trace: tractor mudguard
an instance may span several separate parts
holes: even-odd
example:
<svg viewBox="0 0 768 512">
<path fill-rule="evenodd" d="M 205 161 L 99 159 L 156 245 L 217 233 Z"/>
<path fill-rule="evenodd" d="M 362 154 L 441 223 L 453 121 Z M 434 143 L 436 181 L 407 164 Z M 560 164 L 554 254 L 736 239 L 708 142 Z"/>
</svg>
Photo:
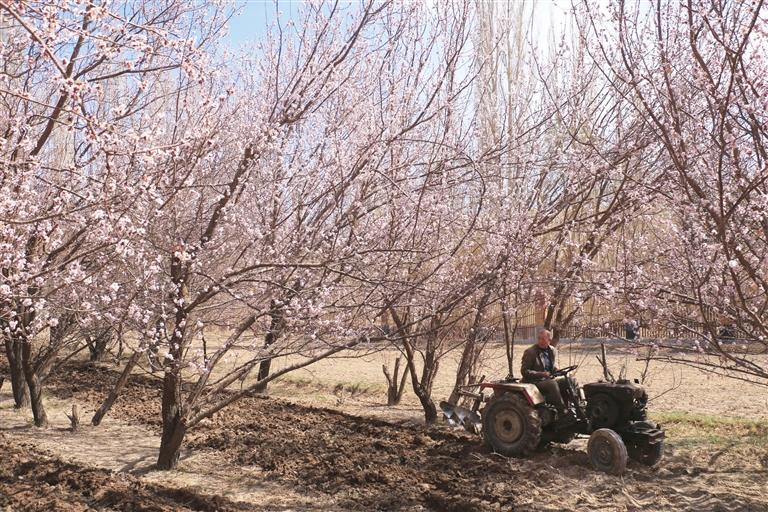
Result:
<svg viewBox="0 0 768 512">
<path fill-rule="evenodd" d="M 516 393 L 524 396 L 527 401 L 532 407 L 545 402 L 545 397 L 539 390 L 536 385 L 531 383 L 509 382 L 500 381 L 498 382 L 487 382 L 479 384 L 481 389 L 492 389 L 496 394 L 511 393 Z"/>
</svg>

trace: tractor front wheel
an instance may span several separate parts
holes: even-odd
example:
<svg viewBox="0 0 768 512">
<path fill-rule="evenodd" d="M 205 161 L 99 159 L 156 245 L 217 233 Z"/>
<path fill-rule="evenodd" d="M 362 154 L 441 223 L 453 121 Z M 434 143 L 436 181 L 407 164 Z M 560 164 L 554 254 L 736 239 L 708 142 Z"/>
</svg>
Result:
<svg viewBox="0 0 768 512">
<path fill-rule="evenodd" d="M 541 436 L 541 420 L 537 412 L 522 396 L 506 393 L 492 399 L 486 407 L 482 414 L 483 433 L 486 444 L 496 452 L 506 456 L 527 456 L 534 452 L 539 444 Z"/>
<path fill-rule="evenodd" d="M 587 452 L 590 460 L 594 468 L 600 471 L 615 475 L 620 475 L 625 471 L 628 457 L 627 449 L 622 439 L 617 433 L 610 429 L 603 428 L 595 431 L 591 434 L 588 443 Z"/>
</svg>

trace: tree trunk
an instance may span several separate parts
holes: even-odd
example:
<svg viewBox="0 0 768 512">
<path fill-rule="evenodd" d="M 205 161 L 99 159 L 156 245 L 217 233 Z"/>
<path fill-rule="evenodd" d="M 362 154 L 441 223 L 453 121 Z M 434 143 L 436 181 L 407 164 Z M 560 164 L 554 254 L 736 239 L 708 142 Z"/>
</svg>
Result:
<svg viewBox="0 0 768 512">
<path fill-rule="evenodd" d="M 29 391 L 31 405 L 35 426 L 40 427 L 46 427 L 48 424 L 47 416 L 42 398 L 42 392 L 43 386 L 32 360 L 32 349 L 31 342 L 26 339 L 19 339 L 15 342 L 20 344 L 22 349 L 22 364 L 24 375 Z"/>
<path fill-rule="evenodd" d="M 437 410 L 431 395 L 434 379 L 438 370 L 439 362 L 434 353 L 428 349 L 431 340 L 427 342 L 428 346 L 427 353 L 425 354 L 423 371 L 420 380 L 416 375 L 416 369 L 414 359 L 414 352 L 409 342 L 406 351 L 408 366 L 411 375 L 414 392 L 418 397 L 424 411 L 426 425 L 433 425 L 437 420 Z M 436 336 L 436 333 L 430 333 L 429 336 Z"/>
<path fill-rule="evenodd" d="M 479 353 L 483 344 L 477 345 L 481 337 L 481 327 L 483 314 L 491 294 L 491 287 L 488 286 L 479 301 L 477 310 L 474 317 L 472 325 L 467 337 L 459 366 L 458 368 L 454 387 L 448 400 L 451 404 L 457 404 L 459 399 L 459 393 L 461 386 L 468 384 L 468 378 L 477 364 Z"/>
<path fill-rule="evenodd" d="M 476 370 L 480 353 L 485 342 L 478 344 L 479 340 L 478 328 L 474 328 L 469 335 L 464 348 L 458 369 L 454 386 L 448 401 L 453 404 L 457 404 L 460 396 L 459 393 L 461 386 L 471 384 L 471 373 Z"/>
<path fill-rule="evenodd" d="M 120 393 L 127 382 L 134 366 L 136 365 L 142 352 L 138 350 L 131 356 L 119 378 L 107 397 L 96 412 L 91 421 L 92 425 L 97 426 L 100 424 L 103 418 L 108 412 L 116 401 Z"/>
<path fill-rule="evenodd" d="M 514 378 L 514 347 L 516 331 L 517 329 L 519 320 L 516 318 L 513 326 L 510 325 L 509 313 L 506 302 L 502 302 L 502 316 L 504 331 L 506 354 L 508 369 L 508 378 Z"/>
<path fill-rule="evenodd" d="M 89 361 L 94 362 L 103 361 L 105 356 L 107 353 L 107 348 L 112 340 L 112 328 L 110 327 L 99 333 L 94 339 L 86 335 L 86 341 L 89 351 Z"/>
<path fill-rule="evenodd" d="M 175 408 L 163 411 L 163 431 L 157 465 L 159 469 L 168 470 L 173 469 L 177 466 L 180 456 L 181 447 L 186 433 L 186 418 L 181 415 L 181 409 L 178 403 Z M 163 401 L 165 410 L 165 400 Z"/>
<path fill-rule="evenodd" d="M 410 330 L 406 325 L 407 312 L 402 318 L 391 306 L 389 310 L 398 329 L 398 334 L 404 337 L 402 341 L 405 354 L 408 373 L 411 377 L 412 387 L 420 402 L 424 411 L 426 425 L 433 425 L 437 420 L 437 409 L 431 397 L 431 393 L 434 377 L 437 373 L 439 362 L 435 354 L 435 343 L 441 323 L 440 318 L 434 316 L 430 321 L 430 330 L 428 334 L 427 347 L 421 379 L 419 379 L 415 364 L 415 350 L 409 338 Z"/>
<path fill-rule="evenodd" d="M 9 369 L 12 391 L 14 399 L 15 408 L 22 408 L 30 406 L 29 390 L 25 380 L 23 368 L 21 346 L 19 342 L 9 335 L 5 337 L 6 354 L 9 364 Z"/>
<path fill-rule="evenodd" d="M 159 469 L 172 469 L 176 467 L 180 454 L 180 450 L 186 431 L 186 420 L 183 409 L 182 382 L 178 366 L 174 360 L 171 368 L 166 369 L 163 386 L 162 405 L 162 419 L 163 427 L 159 455 L 157 464 Z"/>
<path fill-rule="evenodd" d="M 436 407 L 430 395 L 426 394 L 421 395 L 417 393 L 425 414 L 425 423 L 428 425 L 432 425 L 436 423 L 438 418 L 437 411 Z"/>
<path fill-rule="evenodd" d="M 278 340 L 284 325 L 284 303 L 272 300 L 270 307 L 270 315 L 271 317 L 270 328 L 265 337 L 264 348 L 268 348 Z M 257 379 L 259 381 L 266 379 L 270 373 L 272 358 L 267 358 L 260 362 Z M 266 393 L 267 386 L 267 382 L 256 387 L 255 391 L 259 393 Z"/>
<path fill-rule="evenodd" d="M 561 330 L 559 326 L 555 326 L 551 328 L 552 336 L 551 342 L 552 346 L 557 347 L 560 341 Z"/>
<path fill-rule="evenodd" d="M 447 401 L 453 404 L 458 404 L 460 387 L 467 384 L 467 378 L 471 370 L 473 355 L 475 350 L 476 338 L 474 333 L 470 333 L 466 341 L 460 362 L 457 371 L 455 383 L 452 391 Z"/>
<path fill-rule="evenodd" d="M 407 380 L 407 371 L 404 370 L 402 374 L 396 396 L 396 400 L 394 405 L 398 405 L 401 401 L 405 389 L 405 385 Z"/>
<path fill-rule="evenodd" d="M 186 419 L 183 404 L 182 388 L 183 380 L 181 369 L 182 360 L 188 341 L 186 335 L 187 311 L 182 307 L 177 307 L 174 317 L 174 327 L 169 346 L 169 358 L 163 361 L 164 369 L 164 376 L 162 402 L 162 420 L 163 428 L 157 466 L 161 469 L 171 469 L 175 468 L 179 458 L 180 450 L 186 431 Z M 171 278 L 176 287 L 175 301 L 178 305 L 186 303 L 188 294 L 186 282 L 188 277 L 188 272 L 179 258 L 174 255 L 171 264 Z"/>
<path fill-rule="evenodd" d="M 401 401 L 404 390 L 406 380 L 408 375 L 408 371 L 403 371 L 402 376 L 398 379 L 400 368 L 400 357 L 397 357 L 395 363 L 393 373 L 391 376 L 386 365 L 382 365 L 383 372 L 387 381 L 387 405 L 390 406 L 398 405 Z"/>
<path fill-rule="evenodd" d="M 271 368 L 271 358 L 268 358 L 260 362 L 259 369 L 257 376 L 257 380 L 260 381 L 265 379 L 269 376 Z M 268 383 L 264 382 L 255 388 L 255 392 L 260 393 L 266 393 Z M 266 336 L 269 337 L 269 334 Z"/>
</svg>

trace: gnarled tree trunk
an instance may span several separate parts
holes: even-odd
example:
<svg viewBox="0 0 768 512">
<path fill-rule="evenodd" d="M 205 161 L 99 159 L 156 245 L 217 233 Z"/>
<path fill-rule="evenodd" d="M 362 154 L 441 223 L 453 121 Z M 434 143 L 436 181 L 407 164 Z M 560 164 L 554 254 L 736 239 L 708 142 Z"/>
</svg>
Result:
<svg viewBox="0 0 768 512">
<path fill-rule="evenodd" d="M 270 327 L 265 337 L 264 348 L 268 348 L 275 343 L 281 334 L 284 324 L 284 304 L 273 299 L 270 305 Z M 257 376 L 257 380 L 261 381 L 267 378 L 270 372 L 272 359 L 267 358 L 260 362 Z M 266 391 L 267 387 L 267 381 L 256 387 L 256 392 L 262 393 Z"/>
<path fill-rule="evenodd" d="M 21 345 L 22 359 L 22 366 L 26 383 L 29 389 L 30 404 L 33 412 L 34 424 L 38 427 L 46 427 L 48 424 L 47 415 L 42 398 L 42 381 L 32 358 L 32 344 L 30 340 L 19 337 L 16 342 Z"/>
<path fill-rule="evenodd" d="M 285 306 L 301 291 L 302 285 L 298 280 L 288 292 L 282 301 L 272 300 L 270 304 L 270 328 L 265 337 L 264 348 L 268 348 L 274 344 L 279 338 L 285 326 Z M 258 381 L 265 380 L 263 384 L 257 386 L 256 392 L 262 393 L 266 391 L 268 382 L 265 379 L 270 375 L 272 358 L 267 358 L 260 362 L 259 369 L 257 376 Z"/>
<path fill-rule="evenodd" d="M 389 311 L 396 326 L 398 335 L 402 337 L 402 342 L 407 364 L 407 368 L 410 375 L 413 389 L 421 404 L 424 411 L 426 425 L 431 425 L 437 422 L 437 409 L 431 395 L 433 385 L 439 366 L 438 342 L 444 316 L 438 313 L 429 318 L 429 327 L 424 334 L 426 341 L 423 356 L 423 365 L 421 376 L 418 375 L 415 363 L 416 352 L 413 339 L 419 335 L 413 335 L 413 329 L 408 323 L 410 309 L 408 308 L 404 314 L 400 315 L 393 307 L 389 306 Z"/>
<path fill-rule="evenodd" d="M 401 359 L 397 356 L 394 367 L 393 373 L 391 376 L 386 365 L 382 365 L 383 372 L 387 381 L 387 405 L 390 406 L 398 405 L 401 401 L 404 390 L 405 384 L 408 374 L 407 370 L 402 372 L 402 375 L 399 379 L 400 363 Z"/>
<path fill-rule="evenodd" d="M 174 469 L 178 463 L 181 447 L 186 431 L 186 419 L 184 413 L 182 391 L 183 379 L 180 362 L 189 342 L 186 335 L 187 312 L 184 306 L 188 299 L 187 279 L 189 274 L 188 269 L 177 255 L 173 255 L 171 265 L 171 278 L 175 286 L 174 301 L 176 309 L 173 333 L 170 340 L 168 353 L 170 357 L 163 361 L 165 371 L 163 384 L 162 405 L 162 421 L 163 425 L 160 448 L 157 465 L 161 469 Z"/>
<path fill-rule="evenodd" d="M 14 407 L 17 408 L 29 407 L 30 403 L 29 391 L 25 380 L 22 362 L 21 344 L 12 337 L 6 335 L 5 340 L 6 354 L 9 364 L 9 373 L 14 401 Z"/>
<path fill-rule="evenodd" d="M 418 398 L 424 411 L 425 422 L 428 426 L 436 423 L 438 417 L 436 406 L 431 396 L 433 384 L 439 367 L 439 361 L 435 349 L 436 343 L 441 325 L 440 315 L 435 315 L 430 321 L 430 328 L 428 332 L 421 376 L 418 376 L 415 363 L 415 350 L 409 337 L 404 337 L 403 345 L 414 392 Z M 396 320 L 401 331 L 405 332 L 403 321 Z"/>
<path fill-rule="evenodd" d="M 85 339 L 89 352 L 89 361 L 94 362 L 103 361 L 105 356 L 107 353 L 107 349 L 113 338 L 113 331 L 112 327 L 108 327 L 93 337 L 86 335 Z"/>
<path fill-rule="evenodd" d="M 181 448 L 186 431 L 186 419 L 184 415 L 182 398 L 181 394 L 182 386 L 180 376 L 171 371 L 166 371 L 163 388 L 162 405 L 162 412 L 163 428 L 157 465 L 159 469 L 171 469 L 175 468 L 179 460 Z"/>
</svg>

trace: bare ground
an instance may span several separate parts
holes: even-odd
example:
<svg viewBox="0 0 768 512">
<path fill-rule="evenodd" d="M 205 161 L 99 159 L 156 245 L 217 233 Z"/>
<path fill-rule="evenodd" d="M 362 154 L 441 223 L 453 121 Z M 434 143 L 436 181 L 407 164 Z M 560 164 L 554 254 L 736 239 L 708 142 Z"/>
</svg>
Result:
<svg viewBox="0 0 768 512">
<path fill-rule="evenodd" d="M 153 421 L 146 422 L 137 414 L 134 421 L 124 421 L 117 416 L 132 409 L 143 411 L 143 400 L 148 398 L 140 386 L 133 388 L 141 393 L 127 395 L 132 401 L 119 402 L 116 417 L 109 417 L 97 428 L 87 423 L 95 408 L 98 393 L 91 389 L 79 395 L 82 379 L 94 378 L 94 389 L 102 389 L 110 377 L 110 371 L 80 368 L 69 373 L 73 384 L 64 386 L 61 381 L 54 383 L 52 393 L 65 395 L 66 400 L 50 397 L 46 401 L 50 425 L 43 430 L 32 425 L 29 411 L 20 411 L 13 408 L 10 393 L 0 393 L 0 470 L 5 467 L 6 457 L 25 456 L 29 467 L 35 468 L 34 460 L 41 454 L 48 459 L 52 455 L 63 460 L 58 462 L 71 477 L 80 470 L 100 474 L 130 476 L 136 484 L 180 491 L 181 495 L 197 496 L 188 509 L 180 508 L 184 502 L 164 508 L 152 508 L 155 498 L 150 494 L 139 494 L 134 501 L 116 502 L 106 506 L 99 496 L 94 500 L 89 491 L 104 486 L 109 490 L 111 483 L 99 481 L 89 488 L 89 476 L 81 486 L 85 496 L 79 500 L 77 493 L 80 487 L 75 486 L 74 492 L 64 494 L 77 505 L 72 510 L 108 509 L 113 510 L 253 510 L 256 504 L 259 510 L 321 510 L 332 505 L 332 501 L 317 493 L 296 493 L 291 488 L 276 484 L 252 467 L 235 467 L 221 454 L 209 450 L 186 455 L 175 472 L 154 470 L 159 446 L 159 424 Z M 71 432 L 66 414 L 74 401 L 81 406 L 83 425 L 75 432 Z M 30 509 L 21 507 L 21 502 L 10 501 L 11 510 L 59 510 L 59 506 L 51 508 L 35 508 L 33 499 Z M 42 504 L 50 493 L 36 494 Z M 38 487 L 33 484 L 26 492 L 33 493 Z M 14 479 L 10 478 L 7 483 L 11 490 Z M 0 484 L 0 498 L 5 491 Z M 51 476 L 58 471 L 53 465 Z M 122 491 L 118 490 L 111 494 L 119 495 Z M 26 478 L 31 482 L 40 483 L 34 479 Z"/>
<path fill-rule="evenodd" d="M 249 504 L 252 510 L 586 510 L 768 510 L 768 453 L 764 423 L 697 424 L 689 418 L 667 417 L 670 437 L 663 462 L 657 469 L 631 464 L 625 477 L 618 478 L 594 472 L 587 461 L 583 440 L 539 454 L 528 460 L 506 459 L 487 452 L 477 438 L 456 430 L 403 425 L 290 402 L 282 399 L 251 397 L 220 413 L 190 436 L 179 472 L 161 474 L 136 467 L 143 481 L 189 490 L 199 495 L 216 495 Z M 159 389 L 156 381 L 140 376 L 130 385 L 103 427 L 118 425 L 155 447 L 159 422 Z M 91 407 L 101 398 L 116 374 L 104 368 L 82 367 L 69 369 L 51 384 L 61 411 L 72 400 Z M 77 434 L 50 429 L 42 433 L 29 426 L 7 429 L 4 416 L 2 430 L 7 438 L 22 441 L 32 436 L 53 438 L 50 449 L 62 457 L 79 457 L 80 466 L 92 466 L 87 449 L 78 453 L 78 444 L 89 446 L 87 431 Z M 103 448 L 119 460 L 121 442 L 114 442 Z M 62 435 L 78 438 L 74 445 L 64 444 Z"/>
<path fill-rule="evenodd" d="M 146 482 L 132 475 L 67 463 L 31 444 L 21 442 L 17 436 L 0 434 L 0 452 L 2 456 L 0 467 L 0 509 L 10 511 L 45 511 L 76 512 L 94 510 L 124 510 L 148 512 L 164 512 L 202 510 L 243 511 L 248 509 L 243 505 L 233 503 L 221 497 L 203 496 L 187 490 L 164 487 Z"/>
</svg>

